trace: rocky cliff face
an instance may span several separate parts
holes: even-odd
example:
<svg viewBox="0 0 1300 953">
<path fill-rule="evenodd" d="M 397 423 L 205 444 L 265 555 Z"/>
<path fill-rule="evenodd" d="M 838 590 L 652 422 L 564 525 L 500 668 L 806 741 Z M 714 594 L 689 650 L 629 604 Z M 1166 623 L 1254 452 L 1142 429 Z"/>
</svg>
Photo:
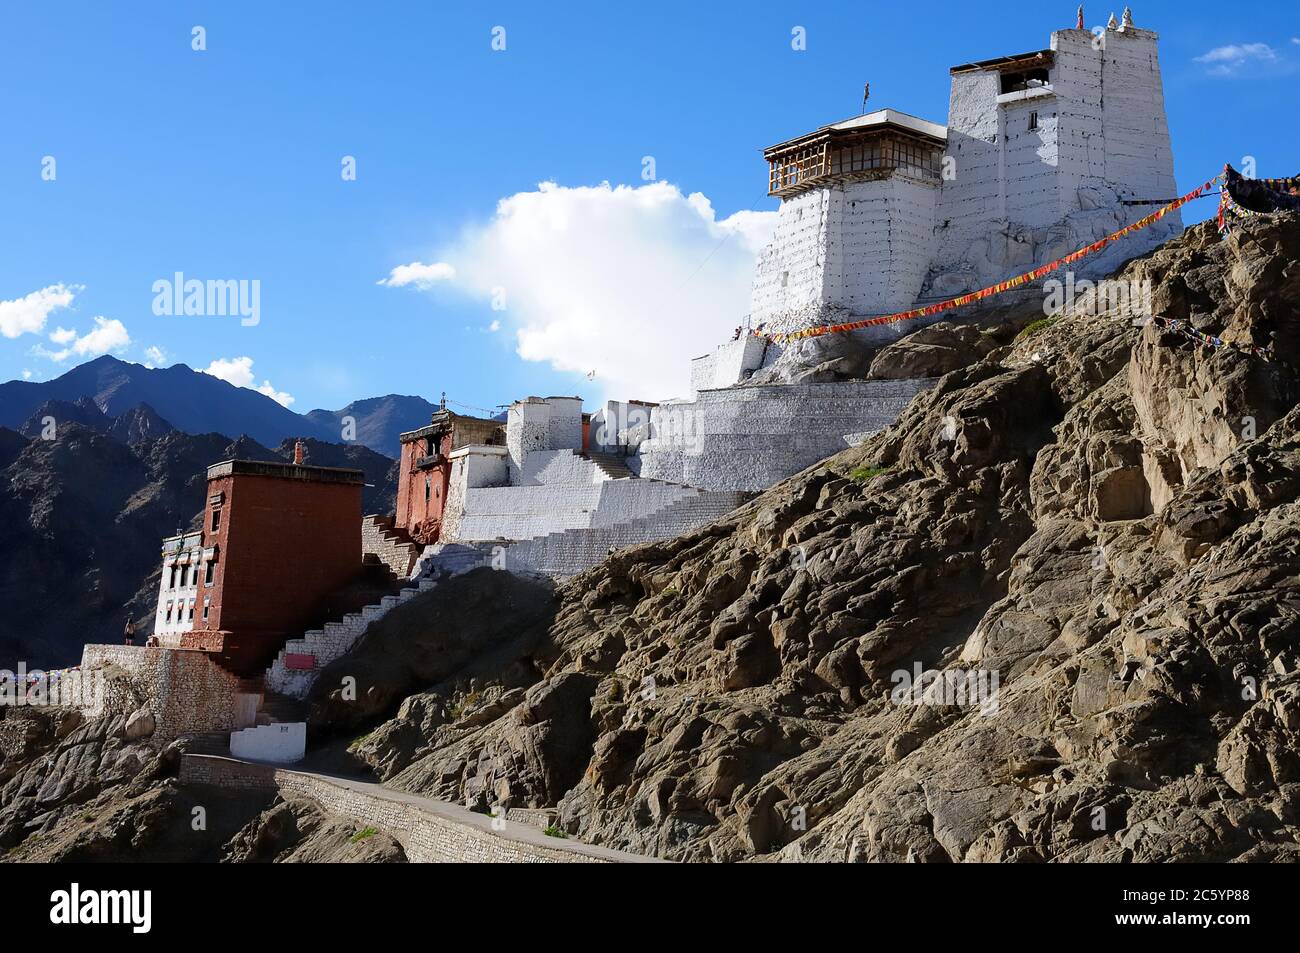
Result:
<svg viewBox="0 0 1300 953">
<path fill-rule="evenodd" d="M 562 826 L 582 839 L 683 860 L 786 859 L 963 861 L 1300 859 L 1300 414 L 1298 218 L 1281 216 L 1246 227 L 1224 242 L 1205 224 L 1126 269 L 1125 279 L 1151 279 L 1155 311 L 1234 342 L 1274 346 L 1272 363 L 1233 348 L 1210 350 L 1121 309 L 1082 307 L 997 348 L 977 347 L 887 431 L 773 488 L 723 522 L 676 540 L 627 550 L 560 588 L 554 621 L 533 647 L 520 647 L 511 679 L 442 680 L 353 747 L 392 786 L 479 805 L 558 807 Z M 323 685 L 322 711 L 339 704 Z"/>
</svg>

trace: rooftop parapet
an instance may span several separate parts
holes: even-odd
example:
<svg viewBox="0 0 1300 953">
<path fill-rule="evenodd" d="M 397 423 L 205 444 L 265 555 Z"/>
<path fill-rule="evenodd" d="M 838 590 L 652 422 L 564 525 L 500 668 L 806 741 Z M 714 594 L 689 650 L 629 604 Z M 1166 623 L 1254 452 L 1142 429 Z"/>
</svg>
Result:
<svg viewBox="0 0 1300 953">
<path fill-rule="evenodd" d="M 207 480 L 236 475 L 248 475 L 311 482 L 363 485 L 365 480 L 364 473 L 360 470 L 246 460 L 228 460 L 210 466 L 207 471 Z"/>
</svg>

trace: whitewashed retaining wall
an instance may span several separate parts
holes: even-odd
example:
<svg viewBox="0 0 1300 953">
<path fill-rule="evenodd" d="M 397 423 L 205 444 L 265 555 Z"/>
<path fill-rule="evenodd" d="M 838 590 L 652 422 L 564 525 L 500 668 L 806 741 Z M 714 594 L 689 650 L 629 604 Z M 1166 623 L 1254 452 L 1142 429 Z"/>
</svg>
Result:
<svg viewBox="0 0 1300 953">
<path fill-rule="evenodd" d="M 641 476 L 715 490 L 759 491 L 849 446 L 845 435 L 876 431 L 893 423 L 911 398 L 934 383 L 927 379 L 894 381 L 858 381 L 808 384 L 747 386 L 701 391 L 696 401 L 659 406 L 652 413 L 648 438 L 640 443 L 638 455 L 628 460 Z"/>
</svg>

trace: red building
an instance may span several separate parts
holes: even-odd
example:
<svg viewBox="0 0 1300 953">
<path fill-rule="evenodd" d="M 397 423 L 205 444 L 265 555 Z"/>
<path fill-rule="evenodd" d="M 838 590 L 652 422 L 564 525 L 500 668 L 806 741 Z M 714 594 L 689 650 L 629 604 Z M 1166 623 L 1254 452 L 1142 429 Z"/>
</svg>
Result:
<svg viewBox="0 0 1300 953">
<path fill-rule="evenodd" d="M 453 451 L 469 445 L 505 445 L 505 424 L 499 421 L 462 415 L 443 409 L 433 413 L 431 425 L 400 435 L 401 453 L 394 527 L 405 532 L 414 542 L 427 545 L 437 541 L 448 490 L 451 468 L 449 456 Z"/>
<path fill-rule="evenodd" d="M 249 674 L 262 670 L 288 638 L 297 636 L 322 611 L 331 595 L 355 581 L 362 569 L 361 531 L 363 472 L 356 470 L 230 459 L 207 469 L 208 497 L 204 514 L 202 571 L 199 576 L 193 629 L 182 636 L 181 645 L 218 652 L 223 665 L 238 674 Z"/>
</svg>

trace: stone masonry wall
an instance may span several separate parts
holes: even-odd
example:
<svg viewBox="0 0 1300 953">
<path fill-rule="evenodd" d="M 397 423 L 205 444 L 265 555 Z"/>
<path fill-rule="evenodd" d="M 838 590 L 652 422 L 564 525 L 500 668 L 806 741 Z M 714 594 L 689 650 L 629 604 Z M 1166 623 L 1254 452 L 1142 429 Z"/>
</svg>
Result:
<svg viewBox="0 0 1300 953">
<path fill-rule="evenodd" d="M 372 826 L 399 841 L 410 861 L 417 862 L 468 863 L 587 863 L 654 862 L 654 859 L 547 836 L 540 831 L 508 820 L 501 831 L 492 829 L 492 819 L 451 804 L 365 784 L 213 756 L 184 755 L 179 776 L 182 784 L 272 792 L 312 801 L 328 814 L 349 819 L 360 826 Z"/>
<path fill-rule="evenodd" d="M 156 721 L 152 741 L 165 742 L 184 734 L 227 731 L 237 727 L 238 679 L 212 661 L 208 654 L 200 651 L 156 647 L 90 644 L 84 647 L 81 668 L 83 673 L 99 672 L 103 674 L 104 694 L 97 704 L 89 705 L 87 713 L 93 716 L 108 714 L 130 714 L 142 708 L 150 708 Z"/>
</svg>

